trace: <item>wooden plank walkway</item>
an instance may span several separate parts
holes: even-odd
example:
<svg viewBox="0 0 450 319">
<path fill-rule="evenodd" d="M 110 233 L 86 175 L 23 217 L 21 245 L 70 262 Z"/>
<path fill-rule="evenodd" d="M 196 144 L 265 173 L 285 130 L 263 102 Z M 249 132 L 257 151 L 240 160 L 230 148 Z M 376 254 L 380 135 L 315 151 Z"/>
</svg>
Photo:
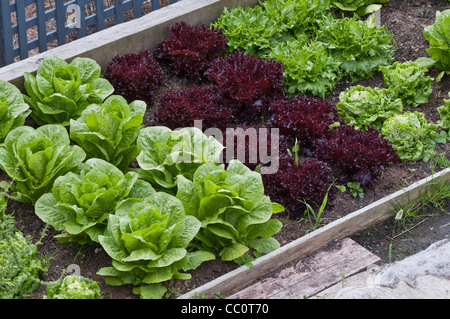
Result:
<svg viewBox="0 0 450 319">
<path fill-rule="evenodd" d="M 373 254 L 349 238 L 345 238 L 333 249 L 324 249 L 317 252 L 312 255 L 302 259 L 290 266 L 283 268 L 276 276 L 266 278 L 228 297 L 231 299 L 295 299 L 308 298 L 319 294 L 329 287 L 340 283 L 344 284 L 346 279 L 351 276 L 365 270 L 369 267 L 381 261 L 379 257 Z"/>
</svg>

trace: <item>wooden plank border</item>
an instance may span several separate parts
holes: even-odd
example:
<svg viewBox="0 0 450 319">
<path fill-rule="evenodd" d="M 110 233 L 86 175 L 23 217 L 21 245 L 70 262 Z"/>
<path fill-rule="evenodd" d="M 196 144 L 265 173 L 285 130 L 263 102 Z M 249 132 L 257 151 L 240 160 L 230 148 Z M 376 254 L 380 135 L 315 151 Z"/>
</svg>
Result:
<svg viewBox="0 0 450 319">
<path fill-rule="evenodd" d="M 218 293 L 225 297 L 233 294 L 250 284 L 265 274 L 278 268 L 296 259 L 303 257 L 320 249 L 333 240 L 338 239 L 342 239 L 393 216 L 393 214 L 388 214 L 388 212 L 394 209 L 394 205 L 399 203 L 405 204 L 413 200 L 423 191 L 430 190 L 429 186 L 438 181 L 443 181 L 447 182 L 450 178 L 450 167 L 421 180 L 404 189 L 400 190 L 346 216 L 316 230 L 268 254 L 263 256 L 252 262 L 253 267 L 242 266 L 218 278 L 179 297 L 179 299 L 184 299 L 195 298 L 199 296 L 206 296 L 211 297 Z"/>
</svg>

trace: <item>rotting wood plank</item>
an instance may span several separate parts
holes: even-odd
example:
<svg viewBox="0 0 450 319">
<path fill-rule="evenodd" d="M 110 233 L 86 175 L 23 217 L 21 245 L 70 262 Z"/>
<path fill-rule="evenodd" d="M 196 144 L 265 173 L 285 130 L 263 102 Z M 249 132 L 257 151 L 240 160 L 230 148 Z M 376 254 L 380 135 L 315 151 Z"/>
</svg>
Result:
<svg viewBox="0 0 450 319">
<path fill-rule="evenodd" d="M 429 185 L 439 180 L 448 182 L 450 175 L 450 168 L 448 168 L 412 184 L 408 187 L 398 191 L 331 223 L 311 232 L 292 242 L 285 245 L 270 253 L 263 256 L 252 262 L 253 267 L 242 266 L 179 297 L 179 299 L 185 299 L 194 298 L 197 296 L 206 296 L 213 297 L 217 292 L 226 297 L 237 292 L 268 273 L 294 260 L 312 253 L 323 247 L 333 240 L 348 237 L 355 233 L 394 216 L 387 213 L 394 208 L 394 204 L 405 203 L 413 200 L 422 191 L 430 189 Z"/>
<path fill-rule="evenodd" d="M 368 267 L 381 261 L 381 259 L 348 237 L 343 239 L 338 247 L 332 250 L 323 250 L 315 252 L 313 255 L 304 258 L 294 265 L 282 269 L 277 276 L 266 278 L 248 287 L 229 297 L 231 299 L 294 299 L 307 298 L 316 294 L 352 275 L 364 270 Z"/>
</svg>

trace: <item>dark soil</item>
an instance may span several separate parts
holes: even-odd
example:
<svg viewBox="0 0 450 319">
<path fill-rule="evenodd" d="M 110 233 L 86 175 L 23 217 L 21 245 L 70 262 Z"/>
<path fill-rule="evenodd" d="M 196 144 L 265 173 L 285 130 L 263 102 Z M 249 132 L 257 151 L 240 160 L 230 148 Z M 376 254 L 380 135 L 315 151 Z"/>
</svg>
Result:
<svg viewBox="0 0 450 319">
<path fill-rule="evenodd" d="M 394 36 L 396 44 L 396 60 L 402 62 L 428 56 L 425 50 L 429 45 L 422 35 L 424 26 L 432 24 L 437 10 L 441 11 L 450 8 L 449 0 L 392 0 L 383 6 L 381 16 L 382 22 Z M 104 283 L 104 277 L 95 274 L 101 267 L 110 266 L 111 259 L 98 245 L 62 244 L 52 237 L 58 233 L 50 225 L 46 231 L 39 249 L 40 253 L 51 261 L 48 273 L 41 278 L 47 281 L 55 280 L 74 265 L 78 266 L 82 275 L 98 281 L 102 290 L 104 298 L 124 299 L 139 298 L 132 293 L 132 286 L 112 287 Z M 430 163 L 418 162 L 416 163 L 402 163 L 388 168 L 378 183 L 371 189 L 364 189 L 365 198 L 355 198 L 348 192 L 337 194 L 324 213 L 322 226 L 361 208 L 431 174 Z M 224 274 L 237 267 L 237 264 L 216 260 L 205 263 L 192 273 L 192 279 L 172 282 L 169 286 L 172 297 L 188 291 Z M 17 227 L 36 242 L 43 234 L 46 225 L 34 214 L 33 206 L 19 203 L 10 200 L 8 204 L 8 212 L 14 212 L 17 222 Z M 393 235 L 394 224 L 391 219 L 382 225 L 360 233 L 354 239 L 375 252 L 385 256 Z M 433 92 L 427 104 L 412 110 L 423 112 L 429 122 L 435 123 L 440 119 L 436 108 L 443 104 L 443 98 L 448 98 L 447 94 L 450 90 L 450 76 L 445 76 L 440 83 L 433 83 Z M 283 228 L 275 237 L 284 245 L 302 236 L 312 229 L 308 221 L 291 220 L 285 212 L 275 216 L 283 222 Z M 158 106 L 159 96 L 165 91 L 184 87 L 192 84 L 183 79 L 167 77 L 162 83 L 153 104 L 149 106 L 144 121 L 144 125 L 154 125 L 153 112 Z M 379 71 L 372 79 L 353 84 L 375 87 L 383 87 L 382 75 Z M 339 93 L 351 85 L 342 79 L 334 92 L 326 99 L 334 104 L 338 101 Z M 428 239 L 419 240 L 416 236 L 405 237 L 398 236 L 412 242 L 412 247 L 408 251 L 425 248 Z M 438 153 L 450 157 L 450 142 L 444 145 L 439 144 L 436 149 Z M 394 252 L 394 259 L 401 258 L 401 250 L 397 240 L 389 251 Z M 30 298 L 41 298 L 45 293 L 45 287 L 41 286 Z M 439 74 L 439 70 L 431 67 L 429 75 L 435 77 Z M 8 179 L 6 175 L 0 171 L 0 180 Z M 448 232 L 449 227 L 439 227 L 440 230 Z M 446 218 L 448 224 L 448 214 L 440 214 Z M 415 227 L 416 232 L 421 228 Z M 432 217 L 428 221 L 436 220 Z"/>
</svg>

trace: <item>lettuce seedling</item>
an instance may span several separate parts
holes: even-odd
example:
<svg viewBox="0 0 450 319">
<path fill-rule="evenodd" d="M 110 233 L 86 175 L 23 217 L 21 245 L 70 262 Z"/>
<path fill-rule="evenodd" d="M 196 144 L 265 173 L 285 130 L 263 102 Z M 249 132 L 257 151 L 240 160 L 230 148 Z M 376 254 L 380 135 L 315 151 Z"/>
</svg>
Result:
<svg viewBox="0 0 450 319">
<path fill-rule="evenodd" d="M 113 93 L 114 89 L 106 79 L 100 78 L 101 72 L 101 68 L 94 60 L 87 58 L 75 58 L 70 64 L 59 58 L 53 56 L 45 59 L 39 65 L 36 76 L 26 72 L 24 74 L 24 85 L 28 95 L 24 96 L 25 102 L 29 105 L 32 110 L 31 116 L 38 125 L 51 124 L 61 124 L 65 126 L 69 126 L 69 120 L 78 118 L 86 107 L 92 103 L 101 104 L 106 97 Z"/>
<path fill-rule="evenodd" d="M 367 130 L 368 127 L 371 126 L 378 130 L 382 128 L 384 121 L 393 116 L 402 114 L 403 110 L 402 100 L 400 98 L 392 99 L 389 96 L 389 91 L 385 89 L 366 87 L 359 85 L 350 88 L 340 93 L 339 98 L 339 103 L 337 103 L 336 108 L 338 109 L 340 118 L 345 121 L 346 125 L 351 125 L 360 130 Z"/>
<path fill-rule="evenodd" d="M 9 132 L 18 127 L 24 125 L 26 119 L 31 112 L 28 105 L 24 101 L 22 94 L 18 88 L 6 81 L 0 79 L 0 143 L 3 143 L 5 139 Z"/>
<path fill-rule="evenodd" d="M 114 212 L 118 203 L 127 198 L 141 198 L 156 192 L 149 183 L 138 179 L 138 174 L 134 172 L 123 173 L 113 165 L 102 160 L 94 158 L 88 160 L 83 164 L 79 173 L 70 172 L 63 176 L 57 178 L 50 193 L 47 193 L 40 197 L 35 206 L 35 213 L 40 219 L 49 224 L 59 231 L 64 231 L 59 235 L 55 236 L 60 242 L 73 241 L 81 243 L 96 242 L 99 235 L 103 234 L 109 215 Z"/>
<path fill-rule="evenodd" d="M 101 292 L 99 287 L 98 282 L 83 276 L 70 275 L 55 281 L 46 283 L 46 296 L 44 296 L 44 299 L 102 299 Z"/>
<path fill-rule="evenodd" d="M 232 160 L 226 170 L 221 166 L 207 163 L 199 167 L 194 174 L 193 180 L 189 180 L 182 175 L 178 175 L 178 187 L 177 196 L 183 204 L 187 214 L 195 217 L 201 221 L 201 229 L 195 237 L 197 241 L 191 244 L 201 249 L 218 252 L 223 261 L 238 260 L 250 249 L 258 254 L 267 253 L 279 247 L 278 241 L 272 237 L 283 227 L 278 219 L 271 219 L 273 213 L 277 213 L 284 210 L 283 206 L 271 202 L 270 198 L 264 195 L 264 188 L 261 175 L 251 170 L 237 160 Z"/>
<path fill-rule="evenodd" d="M 55 124 L 48 124 L 35 129 L 28 126 L 22 126 L 15 129 L 9 133 L 5 140 L 4 146 L 0 148 L 0 168 L 5 171 L 15 184 L 12 187 L 13 193 L 11 194 L 13 198 L 21 202 L 30 203 L 34 204 L 42 194 L 50 191 L 56 178 L 63 175 L 69 171 L 77 168 L 80 163 L 85 159 L 86 155 L 84 151 L 78 146 L 70 144 L 69 134 L 64 126 Z"/>
<path fill-rule="evenodd" d="M 222 151 L 224 147 L 213 137 L 208 137 L 199 129 L 195 127 L 188 127 L 173 131 L 165 126 L 157 126 L 153 127 L 147 127 L 141 130 L 137 139 L 137 143 L 140 153 L 137 158 L 140 169 L 137 170 L 142 178 L 152 183 L 156 189 L 163 189 L 168 192 L 177 185 L 177 176 L 182 175 L 188 179 L 192 179 L 197 168 L 205 163 L 219 163 Z"/>
<path fill-rule="evenodd" d="M 167 289 L 161 283 L 173 279 L 190 279 L 190 274 L 180 272 L 196 268 L 204 261 L 215 258 L 213 254 L 205 252 L 188 252 L 187 247 L 200 228 L 201 224 L 195 217 L 186 215 L 183 205 L 180 200 L 169 194 L 162 192 L 158 192 L 131 204 L 124 201 L 109 218 L 108 225 L 104 235 L 99 236 L 100 243 L 106 252 L 112 259 L 112 266 L 100 269 L 98 274 L 109 277 L 106 282 L 112 285 L 132 284 L 137 287 L 133 291 L 139 294 L 144 298 L 161 298 Z"/>
<path fill-rule="evenodd" d="M 404 63 L 395 62 L 389 66 L 381 66 L 380 70 L 383 74 L 385 85 L 388 89 L 387 93 L 392 100 L 400 98 L 405 108 L 415 107 L 427 103 L 432 91 L 432 86 L 433 78 L 424 74 L 428 71 L 428 69 L 420 66 L 411 60 Z"/>
<path fill-rule="evenodd" d="M 433 140 L 437 133 L 437 125 L 428 123 L 423 113 L 419 112 L 408 112 L 395 116 L 385 121 L 382 129 L 382 133 L 385 137 L 392 145 L 396 150 L 401 160 L 406 161 L 415 161 L 422 160 L 426 162 L 435 156 L 436 152 L 435 151 L 436 144 Z"/>
<path fill-rule="evenodd" d="M 123 170 L 127 168 L 136 158 L 139 153 L 137 148 L 136 141 L 139 132 L 143 127 L 143 119 L 146 109 L 146 103 L 142 101 L 135 101 L 130 104 L 120 95 L 112 95 L 102 104 L 92 104 L 85 109 L 78 120 L 70 120 L 70 138 L 83 148 L 87 155 L 87 158 L 99 158 L 111 163 Z"/>
</svg>

